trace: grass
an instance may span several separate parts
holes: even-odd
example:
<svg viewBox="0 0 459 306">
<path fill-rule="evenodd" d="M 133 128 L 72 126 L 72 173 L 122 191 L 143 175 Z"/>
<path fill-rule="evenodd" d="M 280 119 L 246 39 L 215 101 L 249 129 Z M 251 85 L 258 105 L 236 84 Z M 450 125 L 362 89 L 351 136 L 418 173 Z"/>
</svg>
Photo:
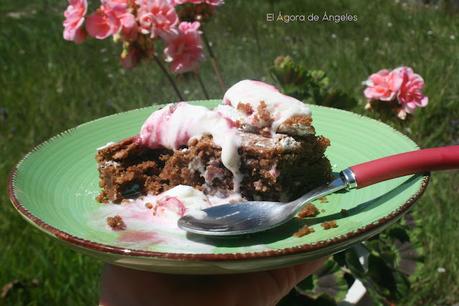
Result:
<svg viewBox="0 0 459 306">
<path fill-rule="evenodd" d="M 174 93 L 153 63 L 148 63 L 132 71 L 123 71 L 118 64 L 118 46 L 108 41 L 89 40 L 79 47 L 62 40 L 62 13 L 66 5 L 64 1 L 19 1 L 7 0 L 0 3 L 0 188 L 0 282 L 0 287 L 16 279 L 23 284 L 9 292 L 7 299 L 0 299 L 0 305 L 83 305 L 96 304 L 101 263 L 67 248 L 26 223 L 13 209 L 6 194 L 7 177 L 11 168 L 33 147 L 55 134 L 89 120 L 110 114 L 143 106 L 175 100 Z M 457 144 L 459 140 L 459 24 L 457 16 L 439 8 L 385 1 L 317 1 L 306 4 L 295 1 L 240 1 L 228 1 L 206 28 L 207 35 L 214 44 L 227 84 L 246 78 L 260 79 L 272 82 L 268 69 L 277 55 L 289 55 L 311 68 L 325 70 L 336 85 L 362 102 L 353 111 L 364 113 L 361 82 L 371 73 L 385 67 L 392 68 L 403 64 L 413 67 L 426 81 L 425 93 L 431 98 L 427 109 L 419 110 L 412 121 L 398 126 L 422 147 Z M 414 210 L 419 227 L 418 239 L 426 256 L 425 262 L 417 272 L 411 293 L 402 304 L 407 305 L 450 305 L 459 302 L 459 212 L 459 177 L 456 171 L 433 174 L 431 185 Z M 358 23 L 268 23 L 265 18 L 266 13 L 279 11 L 295 14 L 351 13 L 358 15 Z M 207 62 L 202 66 L 202 76 L 212 97 L 223 96 Z M 203 98 L 196 81 L 181 77 L 178 82 L 187 99 Z M 436 272 L 439 267 L 445 268 L 445 273 Z"/>
</svg>

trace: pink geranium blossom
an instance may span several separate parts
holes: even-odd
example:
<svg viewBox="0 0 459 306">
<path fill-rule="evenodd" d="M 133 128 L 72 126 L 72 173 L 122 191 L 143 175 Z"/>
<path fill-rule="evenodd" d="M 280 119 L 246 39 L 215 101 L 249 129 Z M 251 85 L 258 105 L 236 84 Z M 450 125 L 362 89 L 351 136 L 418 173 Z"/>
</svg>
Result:
<svg viewBox="0 0 459 306">
<path fill-rule="evenodd" d="M 391 71 L 384 69 L 370 76 L 368 80 L 363 83 L 368 87 L 364 91 L 364 95 L 369 99 L 369 103 L 366 105 L 366 109 L 371 109 L 373 104 L 374 103 L 380 101 L 386 102 L 389 108 L 391 108 L 396 112 L 398 117 L 405 120 L 407 114 L 413 113 L 417 107 L 425 107 L 428 103 L 428 97 L 424 96 L 422 92 L 424 85 L 424 81 L 421 76 L 413 72 L 413 68 L 402 66 Z"/>
<path fill-rule="evenodd" d="M 403 66 L 394 70 L 403 80 L 397 95 L 397 99 L 407 113 L 413 113 L 417 107 L 425 107 L 428 103 L 428 97 L 424 96 L 422 92 L 424 86 L 424 82 L 423 78 L 419 75 L 413 72 L 412 68 Z"/>
<path fill-rule="evenodd" d="M 389 101 L 393 100 L 397 93 L 402 83 L 402 79 L 399 74 L 389 70 L 383 69 L 371 75 L 365 83 L 367 87 L 364 92 L 364 94 L 368 99 L 373 100 Z"/>
<path fill-rule="evenodd" d="M 94 13 L 87 18 L 86 29 L 90 35 L 98 39 L 103 39 L 121 32 L 126 40 L 132 40 L 136 38 L 137 33 L 137 24 L 134 16 L 129 11 L 128 0 L 106 0 L 102 2 L 102 6 Z"/>
<path fill-rule="evenodd" d="M 83 42 L 86 37 L 86 33 L 84 30 L 83 25 L 85 17 L 87 10 L 87 0 L 69 0 L 68 2 L 69 4 L 67 8 L 64 13 L 65 19 L 63 23 L 64 29 L 63 36 L 65 40 L 73 41 L 78 44 Z"/>
<path fill-rule="evenodd" d="M 182 73 L 194 70 L 198 67 L 199 61 L 203 59 L 204 56 L 203 51 L 203 44 L 201 38 L 201 32 L 199 31 L 200 23 L 198 22 L 181 22 L 179 26 L 179 33 L 168 40 L 168 44 L 164 51 L 167 61 L 171 63 L 170 68 L 174 73 Z"/>
<path fill-rule="evenodd" d="M 139 0 L 136 2 L 139 6 L 137 14 L 137 20 L 139 23 L 141 33 L 146 34 L 150 34 L 151 39 L 158 36 L 165 38 L 170 35 L 173 35 L 177 33 L 176 26 L 179 21 L 177 14 L 173 5 L 168 0 Z"/>
<path fill-rule="evenodd" d="M 87 18 L 86 27 L 87 32 L 93 37 L 97 39 L 104 39 L 118 32 L 120 28 L 120 23 L 118 19 L 114 15 L 109 13 L 110 12 L 106 10 L 102 6 Z"/>
<path fill-rule="evenodd" d="M 125 40 L 132 41 L 136 39 L 137 35 L 137 25 L 135 16 L 130 12 L 129 4 L 131 0 L 102 0 L 103 6 L 107 14 L 113 14 L 120 24 L 121 28 L 121 34 Z"/>
<path fill-rule="evenodd" d="M 136 20 L 134 15 L 128 13 L 124 15 L 123 15 L 121 19 L 120 20 L 122 26 L 121 33 L 124 39 L 125 40 L 130 41 L 134 41 L 137 37 L 138 32 L 138 28 Z"/>
</svg>

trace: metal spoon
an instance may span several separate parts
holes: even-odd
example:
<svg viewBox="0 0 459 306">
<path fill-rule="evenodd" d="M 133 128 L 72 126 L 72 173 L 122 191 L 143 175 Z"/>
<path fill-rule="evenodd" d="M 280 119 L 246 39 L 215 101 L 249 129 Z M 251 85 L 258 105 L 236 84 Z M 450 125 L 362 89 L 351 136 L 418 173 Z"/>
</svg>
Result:
<svg viewBox="0 0 459 306">
<path fill-rule="evenodd" d="M 294 201 L 287 203 L 260 201 L 250 201 L 232 204 L 224 204 L 204 209 L 202 214 L 186 215 L 178 220 L 178 226 L 185 231 L 192 233 L 211 236 L 229 236 L 253 233 L 268 230 L 283 224 L 295 216 L 304 205 L 319 198 L 343 189 L 362 188 L 386 180 L 412 174 L 438 170 L 454 169 L 459 168 L 459 146 L 448 146 L 414 151 L 390 156 L 356 165 L 341 171 L 338 177 L 328 184 L 317 188 L 307 193 Z"/>
</svg>

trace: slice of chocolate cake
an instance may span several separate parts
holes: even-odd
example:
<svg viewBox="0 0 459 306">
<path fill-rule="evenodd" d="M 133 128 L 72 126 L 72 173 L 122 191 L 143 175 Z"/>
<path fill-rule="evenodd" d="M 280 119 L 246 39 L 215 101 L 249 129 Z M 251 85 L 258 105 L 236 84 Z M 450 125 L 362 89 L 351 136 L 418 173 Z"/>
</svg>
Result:
<svg viewBox="0 0 459 306">
<path fill-rule="evenodd" d="M 223 100 L 223 104 L 212 110 L 184 103 L 171 104 L 152 114 L 143 125 L 140 134 L 114 144 L 110 144 L 98 150 L 97 157 L 101 191 L 97 201 L 119 203 L 125 199 L 135 198 L 148 194 L 157 195 L 179 185 L 188 185 L 210 196 L 226 198 L 238 193 L 247 200 L 255 199 L 288 201 L 331 179 L 330 164 L 324 153 L 330 142 L 324 137 L 315 135 L 309 108 L 300 101 L 282 94 L 273 87 L 260 82 L 247 80 L 238 83 L 228 90 Z"/>
</svg>

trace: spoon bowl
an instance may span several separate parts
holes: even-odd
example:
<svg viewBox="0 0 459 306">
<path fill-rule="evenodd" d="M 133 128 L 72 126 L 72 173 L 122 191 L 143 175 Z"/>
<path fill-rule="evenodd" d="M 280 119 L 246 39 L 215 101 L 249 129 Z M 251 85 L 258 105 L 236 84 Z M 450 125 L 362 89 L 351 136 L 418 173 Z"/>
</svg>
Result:
<svg viewBox="0 0 459 306">
<path fill-rule="evenodd" d="M 287 203 L 263 201 L 250 201 L 231 204 L 225 204 L 212 207 L 202 210 L 203 214 L 194 214 L 186 215 L 178 220 L 178 226 L 182 229 L 192 233 L 213 236 L 228 236 L 254 233 L 268 230 L 283 224 L 293 218 L 300 209 L 307 203 L 315 200 L 325 195 L 345 188 L 352 185 L 353 179 L 346 171 L 342 171 L 341 175 L 328 184 L 317 188 L 307 193 L 301 197 L 291 202 Z"/>
<path fill-rule="evenodd" d="M 227 204 L 211 207 L 203 210 L 204 214 L 195 215 L 191 214 L 183 217 L 178 221 L 178 226 L 188 232 L 213 236 L 228 236 L 252 233 L 251 229 L 256 229 L 256 231 L 264 231 L 278 226 L 286 222 L 291 218 L 290 214 L 294 214 L 289 205 L 277 202 L 259 201 L 243 202 L 235 204 Z"/>
</svg>

